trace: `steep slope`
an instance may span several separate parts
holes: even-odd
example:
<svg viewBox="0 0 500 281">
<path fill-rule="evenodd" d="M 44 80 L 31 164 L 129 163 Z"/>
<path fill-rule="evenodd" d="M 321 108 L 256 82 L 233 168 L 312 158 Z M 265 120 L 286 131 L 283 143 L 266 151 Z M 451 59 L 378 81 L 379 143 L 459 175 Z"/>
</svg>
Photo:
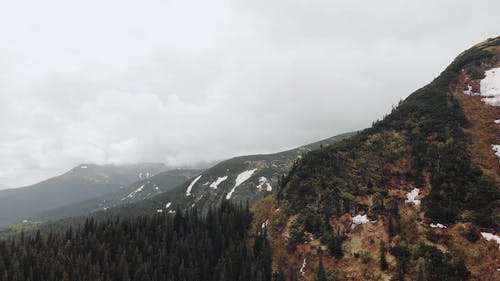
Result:
<svg viewBox="0 0 500 281">
<path fill-rule="evenodd" d="M 275 261 L 283 261 L 305 280 L 313 280 L 322 255 L 322 264 L 327 273 L 341 280 L 500 280 L 500 248 L 494 241 L 500 233 L 500 164 L 498 151 L 500 140 L 499 81 L 495 73 L 500 70 L 500 38 L 494 38 L 477 45 L 463 53 L 431 83 L 413 93 L 385 118 L 352 138 L 307 154 L 295 163 L 290 173 L 282 182 L 275 196 L 267 198 L 255 207 L 256 219 L 255 230 L 266 227 L 272 243 Z"/>
<path fill-rule="evenodd" d="M 114 165 L 99 165 L 83 164 L 76 167 L 64 174 L 30 186 L 13 189 L 0 190 L 0 227 L 20 222 L 33 216 L 40 212 L 92 198 L 118 190 L 122 187 L 127 186 L 147 175 L 153 175 L 158 173 L 167 169 L 166 165 L 153 163 L 138 164 L 118 166 Z"/>
<path fill-rule="evenodd" d="M 30 220 L 39 221 L 56 220 L 61 218 L 85 215 L 110 208 L 116 207 L 120 205 L 137 202 L 154 196 L 172 189 L 183 183 L 202 172 L 202 170 L 194 169 L 179 169 L 169 170 L 155 175 L 146 173 L 141 180 L 134 183 L 126 187 L 122 187 L 114 192 L 73 204 L 68 205 L 58 208 L 49 210 L 36 215 Z"/>
</svg>

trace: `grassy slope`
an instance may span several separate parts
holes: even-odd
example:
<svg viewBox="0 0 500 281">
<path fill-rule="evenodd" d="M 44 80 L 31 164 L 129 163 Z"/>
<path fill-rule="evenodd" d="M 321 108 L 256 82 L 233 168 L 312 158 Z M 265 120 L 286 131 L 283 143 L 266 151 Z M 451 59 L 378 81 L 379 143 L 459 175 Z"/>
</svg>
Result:
<svg viewBox="0 0 500 281">
<path fill-rule="evenodd" d="M 270 220 L 269 233 L 273 241 L 276 260 L 282 258 L 298 271 L 305 257 L 309 265 L 304 278 L 311 281 L 318 259 L 318 247 L 323 248 L 325 265 L 329 271 L 340 270 L 338 275 L 350 276 L 356 280 L 377 279 L 387 280 L 392 276 L 405 276 L 415 281 L 420 271 L 430 275 L 425 278 L 442 278 L 446 275 L 451 280 L 460 280 L 461 273 L 436 272 L 431 265 L 440 263 L 445 270 L 459 272 L 460 262 L 464 260 L 474 279 L 499 278 L 494 260 L 499 258 L 498 250 L 481 239 L 474 243 L 464 238 L 470 233 L 477 234 L 478 227 L 499 231 L 499 198 L 500 183 L 486 168 L 475 160 L 473 152 L 474 135 L 469 133 L 475 126 L 466 115 L 454 93 L 462 70 L 468 70 L 479 66 L 490 67 L 497 61 L 500 37 L 474 47 L 463 53 L 433 82 L 412 94 L 385 118 L 360 134 L 333 146 L 309 153 L 295 164 L 275 199 L 256 206 L 256 228 L 265 218 Z M 346 232 L 348 238 L 343 244 L 344 258 L 338 260 L 329 256 L 327 244 L 337 230 Z M 364 211 L 377 222 L 351 229 L 351 215 Z M 405 194 L 416 187 L 420 188 L 423 202 L 422 207 L 404 204 Z M 379 270 L 380 245 L 382 241 L 391 253 L 386 253 L 390 268 L 386 271 Z M 447 230 L 438 230 L 427 227 L 430 222 L 440 222 L 448 225 Z M 299 235 L 300 241 L 294 250 L 290 245 Z M 412 257 L 407 262 L 403 256 Z M 304 244 L 304 237 L 311 241 Z M 466 248 L 472 251 L 465 253 Z"/>
</svg>

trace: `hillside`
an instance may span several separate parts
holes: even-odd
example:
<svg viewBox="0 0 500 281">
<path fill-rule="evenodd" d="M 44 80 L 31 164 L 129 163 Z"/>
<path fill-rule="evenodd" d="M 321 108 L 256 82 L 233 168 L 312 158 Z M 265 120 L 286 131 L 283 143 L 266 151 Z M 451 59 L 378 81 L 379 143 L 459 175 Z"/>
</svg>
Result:
<svg viewBox="0 0 500 281">
<path fill-rule="evenodd" d="M 296 162 L 275 195 L 267 198 L 255 207 L 256 218 L 253 230 L 266 226 L 273 248 L 275 269 L 280 261 L 300 274 L 302 280 L 314 280 L 317 270 L 336 280 L 500 280 L 500 255 L 499 246 L 500 220 L 500 125 L 500 67 L 500 37 L 479 44 L 461 54 L 430 84 L 414 92 L 386 117 L 358 135 L 334 145 L 310 152 Z"/>
<path fill-rule="evenodd" d="M 355 135 L 356 131 L 339 135 L 293 149 L 273 154 L 252 155 L 236 157 L 219 163 L 213 167 L 196 174 L 188 180 L 172 188 L 165 189 L 161 178 L 166 173 L 158 174 L 145 182 L 139 181 L 127 187 L 127 194 L 122 197 L 114 195 L 115 200 L 120 197 L 120 205 L 115 206 L 109 201 L 103 204 L 103 198 L 93 199 L 77 204 L 70 205 L 43 213 L 44 220 L 48 218 L 54 221 L 42 224 L 41 229 L 45 231 L 63 228 L 84 222 L 86 213 L 97 219 L 106 219 L 111 217 L 132 218 L 160 213 L 168 213 L 172 214 L 180 210 L 184 211 L 195 208 L 204 215 L 212 208 L 216 207 L 229 198 L 233 203 L 254 204 L 272 193 L 279 182 L 288 171 L 294 162 L 304 154 L 319 148 L 328 146 Z M 146 190 L 154 190 L 161 185 L 164 191 L 158 194 Z M 133 199 L 127 196 L 134 194 Z M 64 219 L 58 221 L 59 217 Z M 76 216 L 71 218 L 71 214 Z"/>
<path fill-rule="evenodd" d="M 126 187 L 122 187 L 114 192 L 80 202 L 49 210 L 36 215 L 29 220 L 40 221 L 55 220 L 68 217 L 81 216 L 100 211 L 104 211 L 110 208 L 116 207 L 123 204 L 127 204 L 136 202 L 153 197 L 159 194 L 171 190 L 203 171 L 196 169 L 180 169 L 169 170 L 155 175 L 146 173 L 141 180 L 133 183 Z"/>
<path fill-rule="evenodd" d="M 61 175 L 30 186 L 12 189 L 0 190 L 0 227 L 6 226 L 10 224 L 19 223 L 32 217 L 41 212 L 90 199 L 118 190 L 133 183 L 148 175 L 154 175 L 167 169 L 166 165 L 153 163 L 142 163 L 144 164 L 124 165 L 120 166 L 116 165 L 100 165 L 82 164 Z"/>
<path fill-rule="evenodd" d="M 284 174 L 288 172 L 293 162 L 304 154 L 324 146 L 328 146 L 357 134 L 355 133 L 346 133 L 294 149 L 274 154 L 253 155 L 236 157 L 219 163 L 173 189 L 142 201 L 109 209 L 104 212 L 96 213 L 96 217 L 117 215 L 121 217 L 152 214 L 158 212 L 171 212 L 195 208 L 202 213 L 206 213 L 209 209 L 217 206 L 224 200 L 230 200 L 236 203 L 247 203 L 254 204 L 273 192 Z M 140 188 L 141 184 L 137 183 L 135 187 Z"/>
</svg>

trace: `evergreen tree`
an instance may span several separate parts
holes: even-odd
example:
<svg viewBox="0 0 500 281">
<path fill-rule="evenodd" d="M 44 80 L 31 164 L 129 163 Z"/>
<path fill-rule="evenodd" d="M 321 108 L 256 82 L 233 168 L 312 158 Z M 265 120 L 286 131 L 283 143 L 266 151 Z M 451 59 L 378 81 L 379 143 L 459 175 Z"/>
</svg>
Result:
<svg viewBox="0 0 500 281">
<path fill-rule="evenodd" d="M 247 206 L 237 206 L 225 201 L 219 208 L 210 211 L 205 219 L 201 218 L 196 210 L 183 213 L 179 211 L 173 216 L 169 214 L 159 214 L 152 216 L 129 219 L 101 220 L 87 219 L 81 227 L 71 228 L 63 232 L 51 232 L 46 235 L 39 232 L 33 236 L 25 235 L 19 238 L 0 241 L 0 281 L 174 281 L 222 280 L 257 281 L 272 281 L 272 263 L 271 248 L 264 231 L 258 236 L 257 243 L 254 248 L 247 248 L 247 234 L 251 221 L 251 215 Z M 277 276 L 283 276 L 281 269 Z"/>
<path fill-rule="evenodd" d="M 384 271 L 388 269 L 388 263 L 386 259 L 386 249 L 382 240 L 380 243 L 380 269 Z"/>
<path fill-rule="evenodd" d="M 324 269 L 322 257 L 320 256 L 319 266 L 318 267 L 316 271 L 315 281 L 327 281 L 327 277 Z"/>
</svg>

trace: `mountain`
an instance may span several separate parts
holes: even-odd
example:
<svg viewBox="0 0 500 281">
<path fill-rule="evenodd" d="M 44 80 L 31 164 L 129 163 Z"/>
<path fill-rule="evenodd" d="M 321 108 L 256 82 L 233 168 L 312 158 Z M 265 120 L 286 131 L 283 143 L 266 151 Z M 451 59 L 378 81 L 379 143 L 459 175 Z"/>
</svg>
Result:
<svg viewBox="0 0 500 281">
<path fill-rule="evenodd" d="M 156 213 L 173 213 L 179 210 L 187 210 L 195 208 L 205 215 L 210 209 L 220 205 L 222 201 L 229 199 L 234 202 L 254 204 L 273 192 L 284 174 L 288 172 L 293 163 L 304 154 L 322 147 L 326 147 L 356 134 L 358 132 L 352 132 L 339 135 L 294 149 L 273 154 L 252 155 L 236 157 L 222 162 L 198 174 L 174 188 L 167 191 L 140 201 L 134 200 L 129 204 L 124 204 L 98 212 L 91 213 L 93 218 L 106 218 L 115 216 L 124 217 L 135 217 L 143 215 L 150 215 Z M 128 189 L 140 198 L 146 193 L 145 187 L 158 185 L 157 176 L 151 178 L 149 185 L 139 182 L 133 184 Z M 81 218 L 70 218 L 65 220 L 45 225 L 46 228 L 58 227 L 74 221 L 81 222 Z"/>
<path fill-rule="evenodd" d="M 141 180 L 134 183 L 126 187 L 122 187 L 114 192 L 80 202 L 49 210 L 36 215 L 29 220 L 40 221 L 55 220 L 67 217 L 81 216 L 99 211 L 104 211 L 110 208 L 116 207 L 122 204 L 132 203 L 147 199 L 159 194 L 171 190 L 203 171 L 199 169 L 179 169 L 169 170 L 155 175 L 146 173 Z"/>
<path fill-rule="evenodd" d="M 45 280 L 152 280 L 379 280 L 500 280 L 500 147 L 500 36 L 481 43 L 462 53 L 432 82 L 413 93 L 388 115 L 360 133 L 341 136 L 333 139 L 329 145 L 317 145 L 276 154 L 238 157 L 220 163 L 173 189 L 147 199 L 94 213 L 77 227 L 45 236 L 43 231 L 29 237 L 0 242 L 0 264 L 6 280 L 30 280 L 39 276 Z M 229 201 L 253 203 L 251 215 L 246 207 L 232 205 Z"/>
<path fill-rule="evenodd" d="M 0 227 L 15 223 L 18 223 L 44 211 L 93 198 L 116 191 L 137 181 L 154 175 L 167 169 L 164 164 L 150 163 L 142 163 L 144 164 L 124 165 L 120 166 L 116 165 L 104 165 L 82 164 L 61 175 L 30 186 L 12 189 L 0 190 Z"/>
<path fill-rule="evenodd" d="M 273 196 L 269 196 L 255 206 L 253 233 L 265 227 L 272 245 L 275 264 L 280 261 L 301 275 L 302 280 L 312 280 L 321 275 L 329 275 L 341 280 L 500 280 L 500 151 L 500 36 L 483 42 L 460 54 L 434 81 L 413 93 L 387 116 L 359 134 L 336 144 L 306 154 L 294 165 Z"/>
</svg>

